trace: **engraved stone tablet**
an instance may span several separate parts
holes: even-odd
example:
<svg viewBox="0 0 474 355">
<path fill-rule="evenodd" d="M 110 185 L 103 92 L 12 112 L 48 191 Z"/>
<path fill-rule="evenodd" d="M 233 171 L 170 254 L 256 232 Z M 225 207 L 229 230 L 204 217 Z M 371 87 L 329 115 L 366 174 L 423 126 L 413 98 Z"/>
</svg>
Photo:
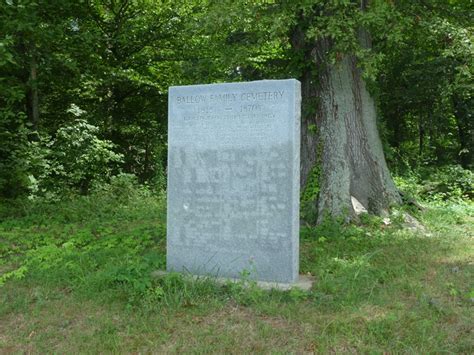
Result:
<svg viewBox="0 0 474 355">
<path fill-rule="evenodd" d="M 167 261 L 167 271 L 189 272 L 193 274 L 223 277 L 239 277 L 244 275 L 256 280 L 289 283 L 297 281 L 299 266 L 299 199 L 300 109 L 301 97 L 299 80 L 269 80 L 253 82 L 171 87 L 169 92 Z"/>
</svg>

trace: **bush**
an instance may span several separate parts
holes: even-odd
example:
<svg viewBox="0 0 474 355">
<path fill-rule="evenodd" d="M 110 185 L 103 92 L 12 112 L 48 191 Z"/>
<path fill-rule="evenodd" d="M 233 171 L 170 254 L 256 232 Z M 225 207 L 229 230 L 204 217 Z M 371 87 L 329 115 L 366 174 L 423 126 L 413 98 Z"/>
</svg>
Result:
<svg viewBox="0 0 474 355">
<path fill-rule="evenodd" d="M 306 185 L 301 193 L 300 200 L 300 218 L 307 223 L 312 224 L 316 222 L 318 213 L 316 203 L 320 190 L 319 181 L 321 172 L 321 168 L 319 165 L 315 165 L 311 171 L 309 175 L 308 180 Z"/>
<path fill-rule="evenodd" d="M 458 165 L 450 165 L 444 167 L 422 171 L 422 175 L 426 180 L 427 182 L 421 191 L 422 195 L 429 199 L 440 199 L 444 200 L 463 199 L 474 199 L 474 173 L 469 170 L 465 169 Z"/>
<path fill-rule="evenodd" d="M 118 171 L 118 164 L 123 162 L 123 156 L 115 152 L 113 143 L 98 137 L 99 129 L 81 119 L 76 119 L 73 124 L 60 128 L 54 138 L 42 137 L 39 141 L 30 143 L 29 155 L 30 175 L 29 174 L 31 196 L 40 196 L 57 197 L 69 190 L 83 194 L 87 194 L 94 185 L 106 182 Z"/>
<path fill-rule="evenodd" d="M 474 199 L 474 173 L 457 165 L 449 165 L 442 167 L 427 167 L 412 171 L 402 176 L 395 177 L 395 181 L 398 187 L 407 195 L 413 198 L 429 201 L 447 201 L 458 202 L 464 200 L 470 200 Z"/>
</svg>

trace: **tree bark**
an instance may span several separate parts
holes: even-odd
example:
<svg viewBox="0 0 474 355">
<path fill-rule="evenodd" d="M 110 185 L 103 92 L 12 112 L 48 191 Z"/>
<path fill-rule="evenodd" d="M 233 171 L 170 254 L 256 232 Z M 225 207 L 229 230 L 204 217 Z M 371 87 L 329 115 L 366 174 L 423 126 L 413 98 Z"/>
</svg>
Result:
<svg viewBox="0 0 474 355">
<path fill-rule="evenodd" d="M 469 108 L 474 106 L 472 99 L 462 99 L 455 95 L 453 97 L 453 103 L 455 111 L 455 117 L 458 130 L 458 134 L 460 146 L 459 161 L 463 168 L 468 169 L 472 166 L 474 158 L 474 124 L 471 118 L 471 114 Z"/>
<path fill-rule="evenodd" d="M 312 170 L 315 165 L 319 164 L 318 139 L 317 131 L 318 127 L 316 117 L 314 113 L 317 104 L 312 75 L 310 71 L 306 69 L 300 79 L 302 88 L 302 97 L 304 98 L 302 110 L 301 125 L 300 173 L 300 187 L 302 191 L 308 182 Z"/>
<path fill-rule="evenodd" d="M 314 83 L 315 79 L 313 73 L 316 68 L 312 56 L 313 45 L 306 40 L 305 36 L 305 32 L 308 26 L 308 20 L 304 17 L 303 13 L 300 13 L 298 23 L 292 30 L 290 36 L 290 42 L 294 53 L 298 53 L 300 58 L 298 65 L 302 67 L 302 72 L 300 77 L 302 96 L 301 129 L 300 170 L 300 187 L 302 192 L 308 181 L 312 169 L 318 162 L 318 155 L 317 148 L 318 144 L 316 132 L 317 128 L 316 115 L 314 114 L 317 103 L 317 94 Z"/>
<path fill-rule="evenodd" d="M 418 125 L 419 141 L 419 145 L 418 154 L 420 158 L 422 157 L 424 149 L 424 142 L 425 132 L 423 119 L 423 115 L 421 114 L 420 113 L 418 120 Z"/>
<path fill-rule="evenodd" d="M 309 133 L 303 131 L 302 150 L 315 151 L 318 146 L 322 148 L 320 153 L 321 171 L 320 192 L 317 203 L 319 224 L 327 216 L 344 216 L 347 220 L 356 216 L 351 197 L 355 197 L 369 212 L 380 215 L 386 213 L 391 205 L 400 203 L 401 199 L 390 175 L 385 159 L 377 127 L 375 103 L 367 89 L 354 55 L 341 55 L 339 61 L 333 65 L 328 63 L 327 54 L 331 47 L 331 43 L 327 38 L 317 42 L 313 49 L 313 59 L 320 67 L 316 92 L 319 103 L 314 119 L 317 123 L 316 138 L 311 142 L 303 140 Z M 310 150 L 305 144 L 312 145 Z M 308 128 L 302 125 L 303 130 Z M 305 159 L 304 153 L 301 159 Z"/>
<path fill-rule="evenodd" d="M 39 100 L 38 93 L 37 70 L 37 63 L 32 53 L 29 65 L 29 75 L 27 97 L 27 115 L 29 119 L 32 124 L 34 130 L 38 131 L 39 119 Z"/>
</svg>

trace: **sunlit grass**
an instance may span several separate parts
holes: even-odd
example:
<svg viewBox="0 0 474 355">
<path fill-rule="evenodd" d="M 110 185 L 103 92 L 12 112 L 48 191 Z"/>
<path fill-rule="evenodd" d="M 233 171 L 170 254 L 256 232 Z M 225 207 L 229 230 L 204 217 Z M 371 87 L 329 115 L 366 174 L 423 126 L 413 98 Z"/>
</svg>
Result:
<svg viewBox="0 0 474 355">
<path fill-rule="evenodd" d="M 232 284 L 221 286 L 207 280 L 190 280 L 176 274 L 161 278 L 152 278 L 151 271 L 165 267 L 165 202 L 162 197 L 138 192 L 125 198 L 116 199 L 109 196 L 86 197 L 58 204 L 32 206 L 14 217 L 4 219 L 0 225 L 1 253 L 0 271 L 2 275 L 25 266 L 24 275 L 12 275 L 0 289 L 0 352 L 220 352 L 357 352 L 472 353 L 473 243 L 474 208 L 470 204 L 427 204 L 425 211 L 417 214 L 428 230 L 416 232 L 403 229 L 397 219 L 388 227 L 375 218 L 364 218 L 359 225 L 342 225 L 331 223 L 301 230 L 301 273 L 311 273 L 317 280 L 310 294 L 295 290 L 290 292 L 264 291 L 258 288 Z"/>
</svg>

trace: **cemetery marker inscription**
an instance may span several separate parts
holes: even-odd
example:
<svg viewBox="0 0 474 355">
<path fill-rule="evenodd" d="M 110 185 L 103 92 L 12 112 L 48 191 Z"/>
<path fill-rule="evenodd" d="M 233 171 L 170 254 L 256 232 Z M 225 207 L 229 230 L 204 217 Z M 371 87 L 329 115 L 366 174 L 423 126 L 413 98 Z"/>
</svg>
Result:
<svg viewBox="0 0 474 355">
<path fill-rule="evenodd" d="M 167 270 L 222 277 L 238 277 L 244 275 L 257 280 L 284 283 L 292 283 L 298 281 L 299 261 L 299 225 L 300 111 L 301 97 L 299 80 L 269 80 L 244 83 L 232 83 L 171 87 L 169 92 L 167 243 Z"/>
</svg>

